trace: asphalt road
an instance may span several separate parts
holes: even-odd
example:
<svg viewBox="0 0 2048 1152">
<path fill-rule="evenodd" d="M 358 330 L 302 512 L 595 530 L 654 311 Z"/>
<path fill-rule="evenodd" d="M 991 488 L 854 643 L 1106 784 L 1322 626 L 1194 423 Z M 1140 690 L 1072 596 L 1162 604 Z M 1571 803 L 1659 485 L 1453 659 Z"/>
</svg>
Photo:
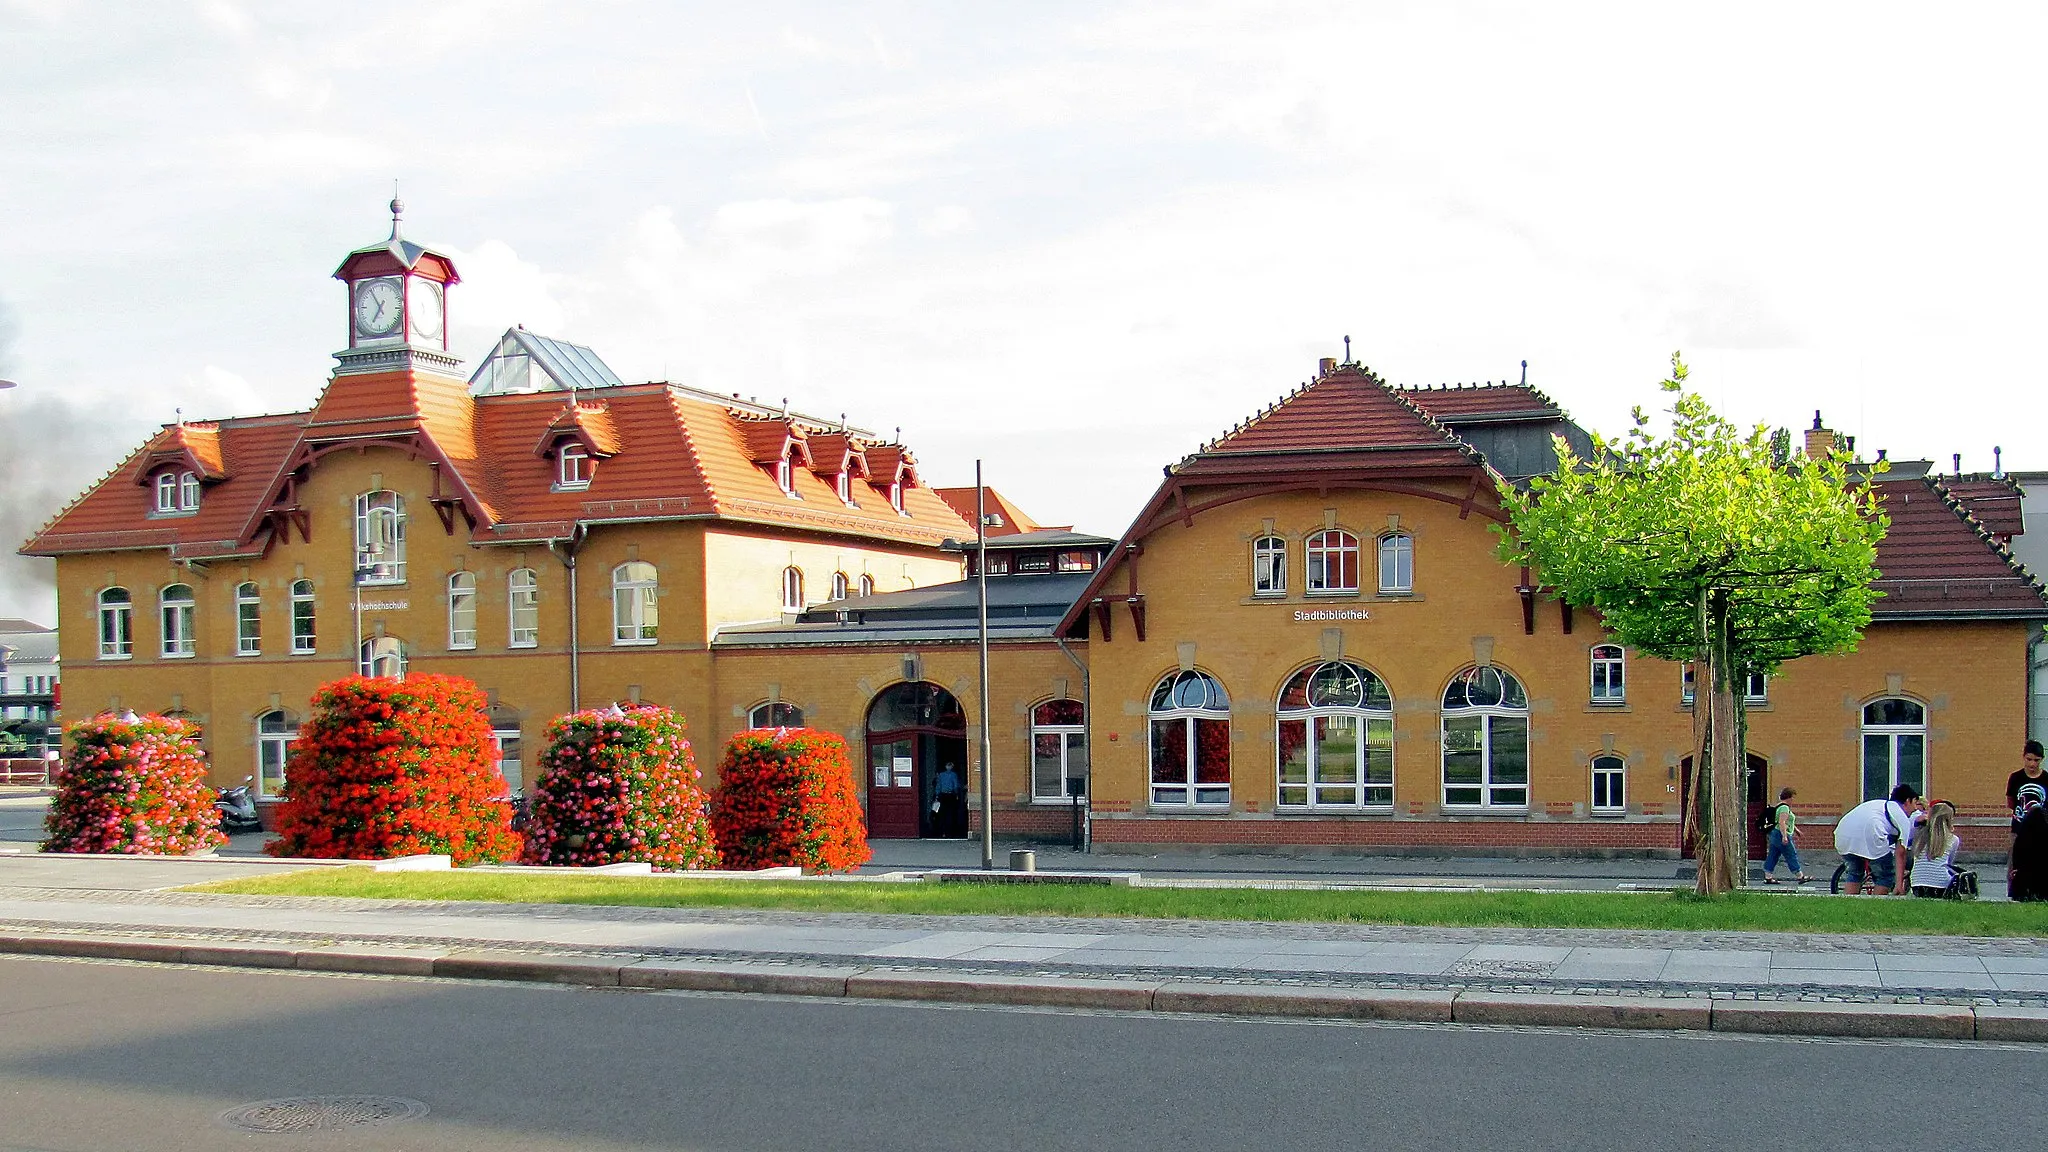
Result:
<svg viewBox="0 0 2048 1152">
<path fill-rule="evenodd" d="M 1998 1148 L 2029 1146 L 2010 1086 L 2039 1079 L 2039 1050 L 1640 1034 L 1317 1024 L 739 998 L 0 958 L 0 1149 L 64 1152 L 273 1148 L 450 1150 L 775 1149 L 1281 1150 L 1374 1148 L 1483 1150 L 1786 1147 L 1809 1151 L 1887 1147 Z M 323 1133 L 255 1136 L 226 1127 L 223 1111 L 266 1099 L 342 1093 L 395 1095 L 427 1104 L 428 1114 L 406 1122 Z"/>
</svg>

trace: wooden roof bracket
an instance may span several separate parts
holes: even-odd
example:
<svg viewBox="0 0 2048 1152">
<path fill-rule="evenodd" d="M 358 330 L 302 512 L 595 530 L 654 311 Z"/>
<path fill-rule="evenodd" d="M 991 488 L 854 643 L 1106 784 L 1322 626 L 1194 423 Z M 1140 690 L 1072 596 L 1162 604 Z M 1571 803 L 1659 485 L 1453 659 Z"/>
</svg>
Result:
<svg viewBox="0 0 2048 1152">
<path fill-rule="evenodd" d="M 1126 598 L 1126 602 L 1129 606 L 1133 621 L 1133 625 L 1136 638 L 1141 644 L 1146 638 L 1146 608 L 1143 595 L 1133 595 Z"/>
<path fill-rule="evenodd" d="M 1526 565 L 1520 568 L 1520 581 L 1515 590 L 1520 596 L 1522 603 L 1525 634 L 1533 636 L 1535 629 L 1535 595 L 1538 589 L 1530 583 L 1530 571 Z"/>
<path fill-rule="evenodd" d="M 1091 602 L 1102 634 L 1102 643 L 1108 643 L 1111 639 L 1111 631 L 1112 613 L 1111 606 L 1106 599 L 1098 597 Z"/>
<path fill-rule="evenodd" d="M 442 467 L 440 461 L 429 461 L 432 480 L 432 490 L 429 500 L 444 528 L 444 534 L 452 536 L 455 516 L 459 513 L 470 531 L 474 531 L 476 522 L 466 500 L 444 494 L 442 490 Z"/>
<path fill-rule="evenodd" d="M 1476 499 L 1482 487 L 1482 474 L 1475 470 L 1470 480 L 1467 494 L 1459 507 L 1459 520 L 1467 520 L 1476 506 Z"/>
<path fill-rule="evenodd" d="M 1193 516 L 1187 498 L 1185 487 L 1176 483 L 1174 490 L 1175 501 L 1180 513 L 1180 517 L 1185 527 L 1193 527 Z"/>
</svg>

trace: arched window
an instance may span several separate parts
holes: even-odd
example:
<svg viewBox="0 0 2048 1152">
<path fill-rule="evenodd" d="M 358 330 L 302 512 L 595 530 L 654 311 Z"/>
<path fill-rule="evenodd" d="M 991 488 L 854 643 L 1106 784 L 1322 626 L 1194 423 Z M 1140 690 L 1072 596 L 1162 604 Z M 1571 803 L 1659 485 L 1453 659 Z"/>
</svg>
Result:
<svg viewBox="0 0 2048 1152">
<path fill-rule="evenodd" d="M 616 645 L 652 644 L 656 642 L 658 634 L 658 597 L 657 572 L 654 565 L 641 561 L 630 561 L 615 567 L 613 574 L 613 602 Z"/>
<path fill-rule="evenodd" d="M 842 572 L 836 572 L 832 575 L 830 600 L 837 601 L 848 598 L 849 590 L 848 576 Z"/>
<path fill-rule="evenodd" d="M 1620 814 L 1626 811 L 1625 775 L 1627 766 L 1621 757 L 1613 755 L 1601 755 L 1594 758 L 1591 763 L 1592 802 L 1591 811 L 1595 814 Z"/>
<path fill-rule="evenodd" d="M 558 477 L 557 488 L 561 490 L 580 490 L 588 487 L 591 477 L 588 467 L 588 454 L 581 445 L 572 441 L 562 444 L 558 456 Z"/>
<path fill-rule="evenodd" d="M 402 497 L 394 491 L 379 490 L 360 494 L 356 500 L 355 545 L 358 582 L 362 584 L 401 584 L 405 582 L 406 514 Z"/>
<path fill-rule="evenodd" d="M 1405 594 L 1413 592 L 1413 538 L 1405 532 L 1391 532 L 1378 538 L 1379 577 L 1379 592 L 1389 594 Z"/>
<path fill-rule="evenodd" d="M 296 653 L 310 653 L 316 650 L 316 626 L 314 586 L 311 580 L 302 579 L 294 582 L 291 587 L 292 650 Z"/>
<path fill-rule="evenodd" d="M 1624 650 L 1620 645 L 1602 644 L 1593 646 L 1590 651 L 1590 702 L 1596 705 L 1617 705 L 1626 703 L 1625 665 Z"/>
<path fill-rule="evenodd" d="M 748 728 L 755 729 L 797 728 L 804 726 L 804 714 L 800 708 L 782 701 L 770 701 L 756 706 L 748 714 Z"/>
<path fill-rule="evenodd" d="M 1349 662 L 1329 662 L 1300 671 L 1284 686 L 1278 702 L 1277 756 L 1278 802 L 1283 808 L 1360 807 L 1391 807 L 1393 803 L 1393 708 L 1390 693 L 1379 676 Z"/>
<path fill-rule="evenodd" d="M 113 587 L 102 590 L 97 599 L 99 620 L 99 659 L 129 659 L 133 653 L 133 605 L 130 593 L 125 588 Z"/>
<path fill-rule="evenodd" d="M 775 477 L 778 488 L 786 495 L 794 497 L 796 494 L 793 487 L 793 469 L 790 457 L 786 452 L 777 462 L 776 466 Z"/>
<path fill-rule="evenodd" d="M 1865 801 L 1887 796 L 1897 784 L 1908 784 L 1923 793 L 1926 789 L 1926 728 L 1924 707 L 1916 701 L 1903 698 L 1884 698 L 1869 703 L 1862 709 L 1862 796 Z"/>
<path fill-rule="evenodd" d="M 448 585 L 449 646 L 451 650 L 475 649 L 477 640 L 477 611 L 476 578 L 474 572 L 460 571 L 450 575 Z"/>
<path fill-rule="evenodd" d="M 1254 596 L 1285 596 L 1288 590 L 1286 541 L 1278 536 L 1263 536 L 1253 542 Z"/>
<path fill-rule="evenodd" d="M 515 648 L 537 647 L 538 641 L 538 590 L 537 573 L 529 568 L 519 568 L 508 574 L 509 628 L 509 645 Z"/>
<path fill-rule="evenodd" d="M 1311 594 L 1355 593 L 1359 591 L 1359 545 L 1356 537 L 1342 530 L 1328 529 L 1308 537 L 1306 552 L 1307 581 L 1306 590 Z"/>
<path fill-rule="evenodd" d="M 1526 809 L 1529 800 L 1529 710 L 1525 689 L 1513 675 L 1493 667 L 1470 667 L 1453 678 L 1441 702 L 1443 803 L 1447 806 Z"/>
<path fill-rule="evenodd" d="M 864 597 L 872 595 L 874 591 L 874 581 L 872 576 L 864 573 L 860 578 L 858 585 L 858 595 Z"/>
<path fill-rule="evenodd" d="M 850 471 L 842 470 L 837 475 L 835 480 L 836 492 L 840 500 L 845 504 L 851 507 L 857 507 L 854 499 Z"/>
<path fill-rule="evenodd" d="M 154 486 L 154 511 L 158 513 L 173 513 L 177 511 L 177 479 L 174 473 L 167 471 L 156 474 Z"/>
<path fill-rule="evenodd" d="M 195 473 L 189 471 L 179 474 L 179 506 L 182 511 L 196 511 L 200 503 L 201 484 Z"/>
<path fill-rule="evenodd" d="M 802 571 L 792 565 L 783 570 L 781 581 L 781 609 L 786 612 L 800 612 L 805 608 Z"/>
<path fill-rule="evenodd" d="M 237 586 L 235 595 L 236 611 L 237 656 L 260 656 L 261 648 L 260 608 L 261 604 L 260 588 L 255 582 L 244 582 Z"/>
<path fill-rule="evenodd" d="M 1153 693 L 1149 710 L 1151 803 L 1155 806 L 1227 807 L 1230 800 L 1230 762 L 1229 699 L 1220 682 L 1203 672 L 1184 671 L 1164 677 Z"/>
<path fill-rule="evenodd" d="M 891 482 L 888 488 L 889 503 L 892 509 L 900 515 L 905 514 L 904 503 L 904 484 L 900 479 Z"/>
<path fill-rule="evenodd" d="M 258 717 L 256 727 L 258 769 L 255 775 L 255 791 L 258 796 L 277 797 L 283 795 L 290 746 L 297 739 L 298 727 L 285 711 L 273 710 Z"/>
<path fill-rule="evenodd" d="M 366 639 L 361 646 L 359 657 L 359 673 L 364 676 L 400 680 L 404 679 L 407 663 L 407 656 L 403 643 L 396 638 L 383 636 Z"/>
<path fill-rule="evenodd" d="M 1044 702 L 1034 708 L 1031 716 L 1033 801 L 1069 803 L 1069 797 L 1087 795 L 1089 759 L 1084 707 L 1079 701 L 1061 699 Z"/>
<path fill-rule="evenodd" d="M 161 655 L 166 658 L 190 658 L 196 654 L 195 613 L 196 609 L 193 591 L 189 585 L 173 583 L 160 591 Z"/>
</svg>

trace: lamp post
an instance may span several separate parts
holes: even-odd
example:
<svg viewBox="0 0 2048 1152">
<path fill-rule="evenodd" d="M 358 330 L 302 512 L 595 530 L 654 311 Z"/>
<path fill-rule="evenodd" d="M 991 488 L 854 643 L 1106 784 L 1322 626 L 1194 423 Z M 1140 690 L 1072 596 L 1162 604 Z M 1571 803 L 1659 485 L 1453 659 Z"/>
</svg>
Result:
<svg viewBox="0 0 2048 1152">
<path fill-rule="evenodd" d="M 982 469 L 982 460 L 976 460 L 976 530 L 978 605 L 978 662 L 981 721 L 979 735 L 981 769 L 980 776 L 980 800 L 982 831 L 982 866 L 985 871 L 993 870 L 994 862 L 992 815 L 991 717 L 989 671 L 989 645 L 986 546 L 987 519 Z"/>
</svg>

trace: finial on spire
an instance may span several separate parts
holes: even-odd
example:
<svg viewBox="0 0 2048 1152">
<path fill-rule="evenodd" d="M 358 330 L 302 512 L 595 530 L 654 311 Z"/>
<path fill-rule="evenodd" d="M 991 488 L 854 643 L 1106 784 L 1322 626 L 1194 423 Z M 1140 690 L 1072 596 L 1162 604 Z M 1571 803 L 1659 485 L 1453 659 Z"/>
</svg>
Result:
<svg viewBox="0 0 2048 1152">
<path fill-rule="evenodd" d="M 1343 337 L 1345 348 L 1344 364 L 1348 365 L 1354 363 L 1351 352 L 1351 338 L 1348 334 Z"/>
<path fill-rule="evenodd" d="M 1525 359 L 1520 362 L 1521 370 L 1521 376 L 1520 383 L 1523 387 L 1527 385 L 1527 379 L 1528 361 Z"/>
<path fill-rule="evenodd" d="M 404 205 L 398 194 L 399 182 L 395 177 L 393 183 L 394 188 L 393 197 L 389 204 L 389 208 L 392 215 L 392 240 L 400 239 L 400 223 Z"/>
</svg>

